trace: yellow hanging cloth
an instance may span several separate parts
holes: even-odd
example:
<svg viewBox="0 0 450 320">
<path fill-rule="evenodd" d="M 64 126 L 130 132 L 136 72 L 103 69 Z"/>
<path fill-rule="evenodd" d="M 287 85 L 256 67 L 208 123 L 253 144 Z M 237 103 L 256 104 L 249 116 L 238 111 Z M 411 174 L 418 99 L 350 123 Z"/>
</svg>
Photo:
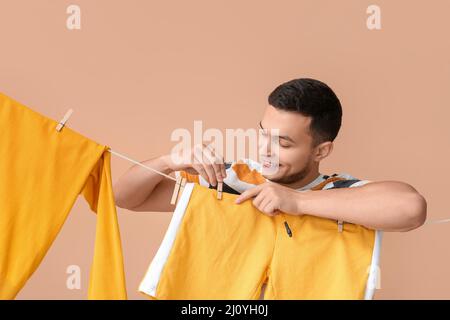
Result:
<svg viewBox="0 0 450 320">
<path fill-rule="evenodd" d="M 127 299 L 120 234 L 112 187 L 110 156 L 108 148 L 93 141 L 65 126 L 60 132 L 56 131 L 57 122 L 40 114 L 0 93 L 0 299 L 14 299 L 41 262 L 60 230 L 79 195 L 83 195 L 92 210 L 97 213 L 96 235 L 94 253 L 89 282 L 88 299 Z"/>
</svg>

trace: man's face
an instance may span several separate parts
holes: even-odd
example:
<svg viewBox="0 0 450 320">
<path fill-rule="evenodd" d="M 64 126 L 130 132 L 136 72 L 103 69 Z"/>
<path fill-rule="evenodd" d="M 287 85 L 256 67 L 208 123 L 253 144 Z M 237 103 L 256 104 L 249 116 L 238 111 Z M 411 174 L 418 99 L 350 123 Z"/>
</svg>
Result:
<svg viewBox="0 0 450 320">
<path fill-rule="evenodd" d="M 270 139 L 274 139 L 280 144 L 278 148 L 271 148 L 263 147 L 260 151 L 260 160 L 263 166 L 263 174 L 266 178 L 274 182 L 286 184 L 297 182 L 306 176 L 314 163 L 313 158 L 313 139 L 310 133 L 309 129 L 311 118 L 297 113 L 280 110 L 269 105 L 266 109 L 260 123 L 260 127 L 267 130 L 267 135 L 265 132 L 262 137 L 264 141 L 262 145 L 269 144 Z M 270 160 L 278 157 L 279 166 L 275 173 L 268 175 L 264 173 L 273 164 Z M 269 137 L 270 129 L 278 129 L 278 137 L 273 135 Z"/>
</svg>

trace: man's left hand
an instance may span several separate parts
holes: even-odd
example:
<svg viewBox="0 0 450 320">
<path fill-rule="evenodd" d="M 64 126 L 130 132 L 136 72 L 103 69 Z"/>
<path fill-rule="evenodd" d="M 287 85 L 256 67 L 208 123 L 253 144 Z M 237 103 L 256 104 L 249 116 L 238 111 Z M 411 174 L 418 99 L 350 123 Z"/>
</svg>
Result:
<svg viewBox="0 0 450 320">
<path fill-rule="evenodd" d="M 274 216 L 283 212 L 292 215 L 300 215 L 299 206 L 299 197 L 301 192 L 295 190 L 270 181 L 264 183 L 245 191 L 236 199 L 235 203 L 239 204 L 253 197 L 253 205 L 262 212 L 270 216 Z"/>
</svg>

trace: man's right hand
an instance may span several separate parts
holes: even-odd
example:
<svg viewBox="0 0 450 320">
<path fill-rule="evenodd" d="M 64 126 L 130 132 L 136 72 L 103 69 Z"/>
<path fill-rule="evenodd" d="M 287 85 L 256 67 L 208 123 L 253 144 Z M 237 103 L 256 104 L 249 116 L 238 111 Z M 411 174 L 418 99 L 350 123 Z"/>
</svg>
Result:
<svg viewBox="0 0 450 320">
<path fill-rule="evenodd" d="M 173 153 L 163 156 L 169 168 L 173 171 L 185 171 L 191 174 L 197 174 L 201 176 L 209 183 L 213 186 L 217 186 L 217 182 L 223 182 L 223 179 L 226 178 L 226 171 L 224 159 L 220 154 L 210 147 L 204 144 L 198 144 L 193 147 L 182 157 L 181 155 Z"/>
</svg>

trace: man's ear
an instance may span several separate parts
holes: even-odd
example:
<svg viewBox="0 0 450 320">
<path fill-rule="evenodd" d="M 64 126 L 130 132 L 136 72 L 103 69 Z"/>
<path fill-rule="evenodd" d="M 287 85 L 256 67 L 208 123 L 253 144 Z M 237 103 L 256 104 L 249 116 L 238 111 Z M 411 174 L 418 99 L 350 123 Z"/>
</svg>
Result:
<svg viewBox="0 0 450 320">
<path fill-rule="evenodd" d="M 324 142 L 315 147 L 315 152 L 314 161 L 315 161 L 319 162 L 325 158 L 330 155 L 333 149 L 333 142 L 329 141 L 325 141 L 327 142 Z"/>
</svg>

